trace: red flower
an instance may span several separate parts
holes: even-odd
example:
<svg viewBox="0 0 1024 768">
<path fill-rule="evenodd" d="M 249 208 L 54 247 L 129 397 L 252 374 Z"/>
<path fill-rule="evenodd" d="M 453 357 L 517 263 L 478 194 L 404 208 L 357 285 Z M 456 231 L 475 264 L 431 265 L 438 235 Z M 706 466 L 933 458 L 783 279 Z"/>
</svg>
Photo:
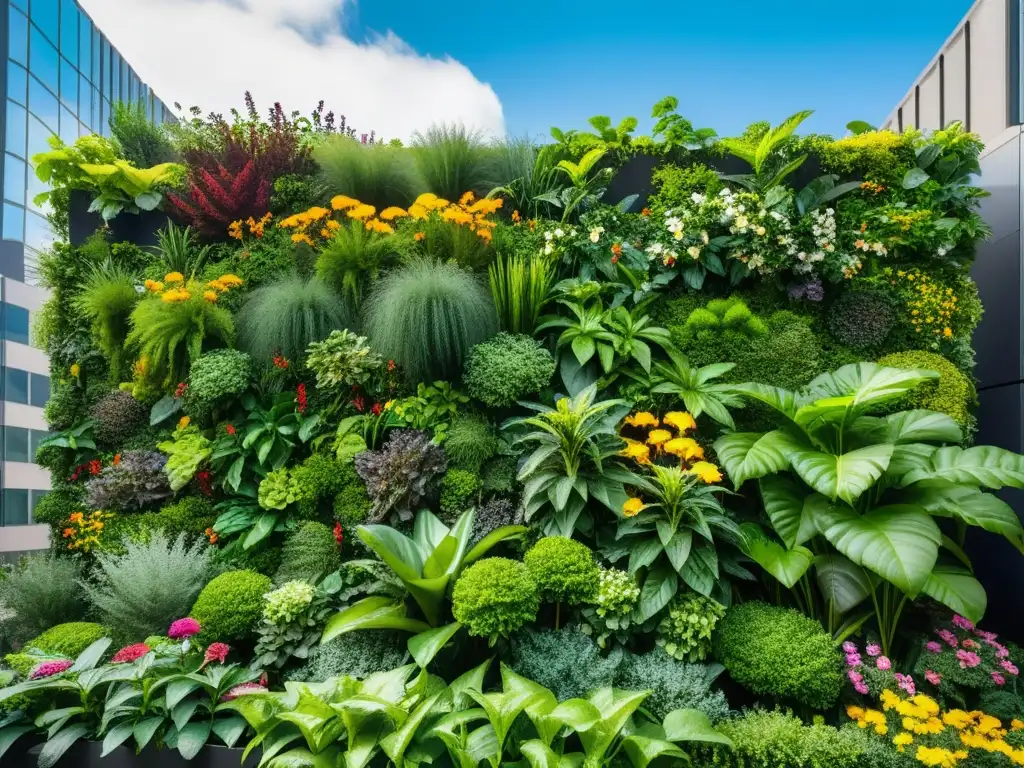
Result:
<svg viewBox="0 0 1024 768">
<path fill-rule="evenodd" d="M 174 398 L 180 398 L 184 395 L 186 391 L 188 386 L 186 382 L 180 382 L 175 389 Z"/>
<path fill-rule="evenodd" d="M 273 365 L 278 368 L 283 370 L 287 369 L 289 365 L 289 361 L 285 358 L 279 354 L 275 354 L 273 358 Z"/>
<path fill-rule="evenodd" d="M 339 548 L 342 546 L 343 536 L 343 529 L 340 522 L 336 522 L 333 533 Z"/>
<path fill-rule="evenodd" d="M 226 644 L 221 642 L 213 642 L 207 648 L 204 657 L 203 666 L 215 662 L 224 664 L 230 651 L 230 647 Z"/>
<path fill-rule="evenodd" d="M 374 416 L 379 416 L 383 410 L 382 406 L 379 402 L 375 402 L 371 410 Z"/>
<path fill-rule="evenodd" d="M 95 476 L 99 474 L 102 468 L 101 462 L 96 459 L 90 461 L 88 465 L 88 469 L 91 475 Z"/>
<path fill-rule="evenodd" d="M 308 403 L 305 385 L 301 382 L 297 388 L 297 398 L 298 410 L 300 414 L 306 411 Z"/>
<path fill-rule="evenodd" d="M 392 360 L 388 360 L 387 363 L 387 369 L 390 373 L 391 372 L 395 371 L 396 367 L 396 363 Z"/>
<path fill-rule="evenodd" d="M 228 435 L 234 436 L 237 431 L 235 427 L 229 423 L 225 425 L 225 430 Z"/>
<path fill-rule="evenodd" d="M 213 489 L 212 490 L 211 473 L 207 470 L 200 470 L 195 476 L 201 492 L 206 496 L 211 496 Z"/>
<path fill-rule="evenodd" d="M 353 399 L 352 404 L 355 409 L 359 414 L 365 412 L 366 405 L 365 404 L 365 399 L 360 395 Z"/>
<path fill-rule="evenodd" d="M 125 647 L 118 651 L 112 659 L 112 663 L 131 663 L 146 655 L 151 649 L 144 643 L 137 643 Z"/>
</svg>

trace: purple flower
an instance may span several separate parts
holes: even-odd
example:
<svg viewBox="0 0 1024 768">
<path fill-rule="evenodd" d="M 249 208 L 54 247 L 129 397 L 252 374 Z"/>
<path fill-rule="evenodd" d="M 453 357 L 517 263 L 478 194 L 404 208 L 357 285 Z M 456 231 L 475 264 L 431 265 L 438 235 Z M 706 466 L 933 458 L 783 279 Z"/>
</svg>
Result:
<svg viewBox="0 0 1024 768">
<path fill-rule="evenodd" d="M 958 645 L 958 641 L 955 635 L 947 629 L 937 629 L 936 634 L 951 647 L 956 648 Z"/>
<path fill-rule="evenodd" d="M 994 683 L 998 686 L 1003 686 L 1006 681 L 1004 677 L 999 673 L 994 671 L 991 673 L 991 677 Z"/>
<path fill-rule="evenodd" d="M 252 682 L 245 683 L 235 686 L 222 696 L 221 701 L 230 701 L 244 695 L 266 692 L 266 688 L 258 683 Z"/>
<path fill-rule="evenodd" d="M 855 684 L 860 683 L 863 679 L 863 675 L 856 671 L 857 670 L 850 669 L 847 674 L 849 679 L 851 683 Z"/>
<path fill-rule="evenodd" d="M 912 678 L 910 675 L 904 675 L 900 673 L 895 673 L 895 678 L 900 688 L 904 690 L 908 695 L 912 696 L 916 695 L 916 687 Z"/>
<path fill-rule="evenodd" d="M 872 657 L 878 657 L 881 653 L 881 646 L 877 644 L 869 644 L 866 648 L 867 654 Z"/>
<path fill-rule="evenodd" d="M 852 667 L 859 666 L 862 662 L 861 656 L 857 653 L 849 653 L 846 657 L 847 664 Z"/>
<path fill-rule="evenodd" d="M 1009 660 L 1005 659 L 1000 662 L 1000 665 L 1005 671 L 1014 676 L 1017 676 L 1019 673 L 1018 667 Z"/>
<path fill-rule="evenodd" d="M 862 695 L 867 695 L 869 692 L 869 688 L 865 683 L 861 682 L 862 683 L 857 683 L 854 687 L 857 692 Z"/>
<path fill-rule="evenodd" d="M 978 666 L 981 661 L 980 656 L 973 652 L 961 649 L 957 651 L 956 656 L 959 661 L 961 668 L 972 668 Z"/>
<path fill-rule="evenodd" d="M 850 641 L 845 641 L 842 645 L 842 649 L 845 653 L 850 654 L 857 653 L 858 649 L 854 643 Z"/>
<path fill-rule="evenodd" d="M 952 624 L 958 628 L 970 631 L 974 629 L 974 624 L 967 619 L 959 615 L 953 615 Z"/>
<path fill-rule="evenodd" d="M 44 662 L 35 668 L 30 675 L 30 679 L 38 679 L 50 677 L 65 672 L 73 666 L 74 662 L 67 660 L 57 660 L 53 661 Z"/>
<path fill-rule="evenodd" d="M 182 640 L 187 639 L 197 634 L 201 631 L 201 627 L 198 621 L 190 617 L 175 620 L 170 626 L 168 633 L 168 637 L 173 640 Z"/>
<path fill-rule="evenodd" d="M 940 683 L 942 678 L 941 674 L 937 673 L 929 669 L 925 671 L 925 677 L 926 681 L 935 686 L 938 686 Z"/>
<path fill-rule="evenodd" d="M 987 643 L 991 644 L 993 642 L 998 638 L 998 634 L 986 631 L 976 629 L 975 634 Z"/>
<path fill-rule="evenodd" d="M 879 670 L 886 671 L 891 668 L 891 662 L 888 657 L 884 656 L 879 656 L 876 660 L 876 665 Z"/>
<path fill-rule="evenodd" d="M 941 653 L 942 647 L 938 642 L 934 641 L 929 641 L 925 646 L 928 651 L 935 654 Z"/>
</svg>

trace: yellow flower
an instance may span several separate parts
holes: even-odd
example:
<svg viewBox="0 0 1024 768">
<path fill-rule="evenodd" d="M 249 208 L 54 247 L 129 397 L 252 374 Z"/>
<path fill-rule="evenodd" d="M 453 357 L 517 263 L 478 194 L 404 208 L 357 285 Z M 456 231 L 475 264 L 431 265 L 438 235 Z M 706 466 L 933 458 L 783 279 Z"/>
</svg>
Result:
<svg viewBox="0 0 1024 768">
<path fill-rule="evenodd" d="M 229 236 L 235 239 L 241 240 L 243 236 L 242 223 L 240 219 L 231 223 L 228 228 L 228 232 Z"/>
<path fill-rule="evenodd" d="M 649 445 L 659 446 L 672 439 L 672 434 L 668 430 L 660 429 L 653 429 L 648 435 L 647 441 Z"/>
<path fill-rule="evenodd" d="M 958 760 L 966 758 L 968 756 L 966 752 L 959 752 L 955 753 L 947 749 L 939 747 L 927 747 L 922 745 L 917 748 L 915 758 L 921 763 L 932 768 L 954 768 L 957 764 Z"/>
<path fill-rule="evenodd" d="M 939 705 L 931 698 L 923 694 L 917 694 L 912 699 L 914 704 L 929 716 L 934 716 L 938 714 L 940 710 Z"/>
<path fill-rule="evenodd" d="M 1011 730 L 1017 731 L 1018 730 L 1024 730 L 1024 721 L 1017 719 L 1013 719 L 1010 724 Z"/>
<path fill-rule="evenodd" d="M 311 247 L 314 245 L 312 240 L 307 234 L 301 233 L 296 233 L 291 236 L 292 242 L 297 244 L 304 243 Z"/>
<path fill-rule="evenodd" d="M 349 208 L 353 208 L 360 205 L 360 201 L 344 195 L 339 195 L 331 198 L 331 205 L 334 210 L 345 210 Z"/>
<path fill-rule="evenodd" d="M 864 721 L 870 724 L 875 725 L 886 724 L 885 715 L 878 710 L 866 709 L 863 717 Z"/>
<path fill-rule="evenodd" d="M 881 704 L 884 711 L 897 707 L 901 704 L 902 701 L 892 690 L 884 689 L 880 697 Z"/>
<path fill-rule="evenodd" d="M 475 197 L 474 193 L 471 191 L 466 191 L 462 196 L 459 201 L 459 206 L 466 206 L 470 204 L 474 201 Z"/>
<path fill-rule="evenodd" d="M 220 282 L 230 287 L 234 287 L 241 286 L 244 282 L 241 278 L 233 274 L 229 273 L 221 276 L 219 279 Z"/>
<path fill-rule="evenodd" d="M 155 281 L 150 279 L 144 280 L 144 286 L 147 291 L 154 292 L 158 291 L 163 289 L 164 285 L 162 282 Z"/>
<path fill-rule="evenodd" d="M 391 206 L 386 208 L 379 214 L 379 218 L 386 221 L 390 221 L 401 217 L 405 217 L 409 215 L 404 209 L 395 206 Z"/>
<path fill-rule="evenodd" d="M 414 206 L 429 210 L 430 208 L 435 207 L 436 202 L 438 201 L 438 197 L 434 193 L 424 193 L 418 196 L 413 205 Z M 410 208 L 410 213 L 412 210 L 412 206 Z"/>
<path fill-rule="evenodd" d="M 409 207 L 408 212 L 411 217 L 416 220 L 422 220 L 428 218 L 429 212 L 427 208 L 421 205 L 415 203 Z"/>
<path fill-rule="evenodd" d="M 678 432 L 682 433 L 692 429 L 696 429 L 696 424 L 692 415 L 687 412 L 678 412 L 674 411 L 666 414 L 663 418 L 663 422 L 667 425 L 674 427 Z"/>
<path fill-rule="evenodd" d="M 189 416 L 184 416 L 179 419 L 177 426 L 178 430 L 184 429 L 190 424 L 191 420 Z"/>
<path fill-rule="evenodd" d="M 641 464 L 650 464 L 649 454 L 650 450 L 648 446 L 640 442 L 628 440 L 627 447 L 620 452 L 620 455 L 633 459 Z"/>
<path fill-rule="evenodd" d="M 179 272 L 174 271 L 165 275 L 164 281 L 168 283 L 179 282 L 184 282 L 184 276 Z"/>
<path fill-rule="evenodd" d="M 625 517 L 635 517 L 643 509 L 644 503 L 640 498 L 632 497 L 623 504 L 623 513 Z"/>
<path fill-rule="evenodd" d="M 950 327 L 945 327 L 943 331 L 943 335 L 948 338 L 952 336 L 954 334 L 953 333 Z"/>
<path fill-rule="evenodd" d="M 347 215 L 351 218 L 359 220 L 364 220 L 370 218 L 375 214 L 376 210 L 374 206 L 366 204 L 361 204 L 347 211 Z"/>
<path fill-rule="evenodd" d="M 641 411 L 625 419 L 626 423 L 632 426 L 639 427 L 656 427 L 660 425 L 659 421 L 651 412 Z"/>
<path fill-rule="evenodd" d="M 203 297 L 206 301 L 211 302 L 216 302 L 218 297 L 217 292 L 213 290 L 209 290 L 204 292 Z"/>
<path fill-rule="evenodd" d="M 337 221 L 331 218 L 326 224 L 326 229 L 332 232 L 341 229 L 341 224 Z"/>
<path fill-rule="evenodd" d="M 394 230 L 392 226 L 384 222 L 377 219 L 373 219 L 366 222 L 366 228 L 377 233 L 390 234 L 394 232 Z"/>
<path fill-rule="evenodd" d="M 331 214 L 330 209 L 317 206 L 313 206 L 306 213 L 306 214 L 310 221 L 315 221 Z"/>
<path fill-rule="evenodd" d="M 675 438 L 666 442 L 663 448 L 664 451 L 681 459 L 688 460 L 696 458 L 701 459 L 705 458 L 703 448 L 696 441 L 691 438 Z"/>
<path fill-rule="evenodd" d="M 223 292 L 228 290 L 228 286 L 218 279 L 219 280 L 212 280 L 206 283 L 206 287 L 214 290 L 219 292 Z"/>
<path fill-rule="evenodd" d="M 897 751 L 902 752 L 904 751 L 904 747 L 912 743 L 913 743 L 913 738 L 909 733 L 903 732 L 893 738 L 893 744 L 897 746 Z"/>
<path fill-rule="evenodd" d="M 70 373 L 72 377 L 77 378 L 80 374 L 80 365 L 77 363 L 73 363 L 70 367 Z"/>
<path fill-rule="evenodd" d="M 704 461 L 698 461 L 687 471 L 691 474 L 695 474 L 705 483 L 714 483 L 722 481 L 723 477 L 718 467 L 711 463 Z"/>
<path fill-rule="evenodd" d="M 413 238 L 417 241 L 422 241 L 425 237 L 425 233 L 421 232 L 416 232 Z"/>
</svg>

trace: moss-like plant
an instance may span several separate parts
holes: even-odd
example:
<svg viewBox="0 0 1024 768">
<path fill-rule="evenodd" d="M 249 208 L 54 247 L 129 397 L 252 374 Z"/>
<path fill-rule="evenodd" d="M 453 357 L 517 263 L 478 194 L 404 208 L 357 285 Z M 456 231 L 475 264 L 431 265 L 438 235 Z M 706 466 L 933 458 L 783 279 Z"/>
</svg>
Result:
<svg viewBox="0 0 1024 768">
<path fill-rule="evenodd" d="M 877 349 L 884 343 L 894 325 L 896 317 L 892 302 L 889 297 L 880 292 L 863 290 L 846 292 L 839 297 L 830 309 L 828 317 L 828 328 L 832 335 L 841 343 L 853 348 L 863 350 Z"/>
<path fill-rule="evenodd" d="M 494 429 L 484 416 L 476 414 L 458 414 L 446 431 L 444 449 L 451 466 L 478 474 L 484 464 L 496 454 L 500 444 Z"/>
<path fill-rule="evenodd" d="M 507 407 L 547 386 L 550 382 L 555 370 L 555 362 L 550 352 L 529 336 L 501 333 L 493 338 L 474 347 L 469 358 L 464 379 L 471 396 L 491 407 Z"/>
<path fill-rule="evenodd" d="M 453 521 L 464 511 L 474 506 L 481 486 L 480 478 L 475 474 L 466 470 L 456 469 L 450 469 L 445 475 L 441 484 L 440 507 L 444 521 L 449 523 Z"/>
<path fill-rule="evenodd" d="M 203 588 L 192 609 L 191 616 L 200 623 L 202 630 L 201 637 L 204 642 L 244 642 L 254 637 L 263 608 L 264 596 L 272 586 L 271 578 L 252 571 L 238 570 L 226 572 L 215 578 Z"/>
<path fill-rule="evenodd" d="M 896 368 L 934 370 L 940 374 L 939 379 L 926 382 L 889 406 L 895 411 L 918 409 L 932 410 L 947 414 L 965 427 L 971 419 L 970 408 L 976 397 L 974 385 L 956 366 L 939 354 L 920 350 L 890 354 L 878 360 L 879 365 Z"/>
<path fill-rule="evenodd" d="M 453 595 L 453 614 L 456 620 L 466 625 L 471 635 L 485 637 L 506 636 L 535 619 L 540 603 L 536 585 L 525 565 L 516 561 L 496 557 L 481 560 L 464 571 L 456 583 Z"/>
<path fill-rule="evenodd" d="M 106 395 L 93 405 L 89 415 L 93 421 L 93 434 L 96 440 L 112 448 L 120 449 L 125 441 L 137 430 L 144 426 L 148 420 L 148 410 L 129 393 L 118 390 L 114 390 Z"/>
<path fill-rule="evenodd" d="M 364 325 L 372 347 L 398 364 L 410 382 L 452 380 L 460 375 L 472 347 L 493 335 L 498 328 L 492 299 L 482 280 L 453 264 L 416 260 L 391 272 L 377 283 L 364 308 Z"/>
<path fill-rule="evenodd" d="M 49 655 L 59 656 L 70 659 L 74 659 L 93 643 L 105 637 L 110 637 L 110 631 L 101 624 L 89 622 L 71 622 L 57 625 L 51 628 L 24 644 L 25 649 L 35 649 Z"/>
<path fill-rule="evenodd" d="M 337 570 L 341 565 L 337 542 L 332 532 L 326 525 L 316 522 L 307 522 L 287 538 L 283 548 L 281 564 L 275 577 L 275 584 L 282 584 L 295 580 L 312 582 Z"/>
<path fill-rule="evenodd" d="M 248 388 L 252 372 L 252 360 L 248 354 L 235 350 L 217 350 L 203 355 L 191 366 L 184 401 L 184 409 L 193 419 L 207 419 L 215 407 L 231 398 L 240 395 Z"/>
<path fill-rule="evenodd" d="M 524 556 L 524 563 L 531 577 L 537 585 L 539 596 L 545 602 L 575 605 L 593 601 L 597 595 L 600 579 L 600 569 L 596 562 L 592 551 L 585 544 L 560 536 L 541 538 Z"/>
</svg>

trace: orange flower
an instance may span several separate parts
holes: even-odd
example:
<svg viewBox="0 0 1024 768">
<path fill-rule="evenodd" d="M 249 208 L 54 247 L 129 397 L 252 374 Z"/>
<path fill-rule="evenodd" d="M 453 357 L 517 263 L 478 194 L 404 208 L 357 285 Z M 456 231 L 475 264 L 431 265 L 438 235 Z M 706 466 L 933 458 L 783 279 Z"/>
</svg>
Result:
<svg viewBox="0 0 1024 768">
<path fill-rule="evenodd" d="M 474 193 L 471 191 L 467 191 L 462 196 L 459 201 L 459 205 L 464 207 L 471 204 L 474 201 L 475 197 Z"/>
<path fill-rule="evenodd" d="M 119 465 L 121 461 L 121 453 L 116 453 L 111 463 L 115 466 Z"/>
<path fill-rule="evenodd" d="M 425 233 L 421 232 L 416 232 L 413 238 L 417 241 L 422 241 L 425 237 Z"/>
<path fill-rule="evenodd" d="M 203 297 L 206 301 L 211 302 L 217 302 L 218 294 L 213 290 L 209 290 L 204 292 Z"/>
<path fill-rule="evenodd" d="M 522 218 L 518 210 L 514 210 L 511 215 L 511 220 L 515 223 L 521 222 Z"/>
<path fill-rule="evenodd" d="M 642 216 L 646 217 L 650 216 L 652 212 L 650 208 L 646 207 L 644 207 L 641 212 Z"/>
</svg>

